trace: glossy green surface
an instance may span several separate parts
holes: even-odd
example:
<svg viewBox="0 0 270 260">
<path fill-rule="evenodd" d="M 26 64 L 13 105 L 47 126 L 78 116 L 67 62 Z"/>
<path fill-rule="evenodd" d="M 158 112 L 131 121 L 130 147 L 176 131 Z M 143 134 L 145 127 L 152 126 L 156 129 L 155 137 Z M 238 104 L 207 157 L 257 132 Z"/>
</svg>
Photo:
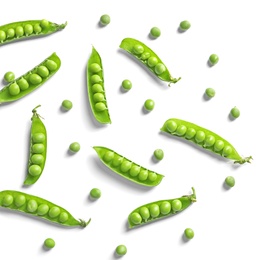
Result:
<svg viewBox="0 0 270 260">
<path fill-rule="evenodd" d="M 209 58 L 209 61 L 212 66 L 217 64 L 219 60 L 219 58 L 217 54 L 211 54 Z"/>
<path fill-rule="evenodd" d="M 205 94 L 210 98 L 214 97 L 215 95 L 215 90 L 212 88 L 208 88 L 205 90 Z"/>
<path fill-rule="evenodd" d="M 74 142 L 70 144 L 69 149 L 71 152 L 76 153 L 80 150 L 80 144 L 78 142 Z"/>
<path fill-rule="evenodd" d="M 156 149 L 154 152 L 154 157 L 158 160 L 162 160 L 164 157 L 164 153 L 162 149 Z"/>
<path fill-rule="evenodd" d="M 236 107 L 235 107 L 231 109 L 230 113 L 233 118 L 238 118 L 240 115 L 240 110 Z"/>
<path fill-rule="evenodd" d="M 71 109 L 73 106 L 72 102 L 69 100 L 64 100 L 62 103 L 62 105 L 63 109 L 67 110 L 67 111 Z"/>
<path fill-rule="evenodd" d="M 26 96 L 42 85 L 58 71 L 61 65 L 61 61 L 58 56 L 54 53 L 51 55 L 41 63 L 34 68 L 18 78 L 13 81 L 0 90 L 0 104 L 3 103 L 15 101 Z M 49 70 L 50 72 L 48 76 L 44 78 L 42 78 L 38 75 L 37 74 L 38 68 L 41 66 L 47 66 L 48 60 L 50 64 L 54 64 L 54 70 Z M 13 95 L 15 93 L 10 93 L 10 89 L 15 88 L 13 87 L 17 85 L 19 87 L 19 91 L 17 94 Z M 39 77 L 40 79 L 42 81 L 39 81 Z M 32 76 L 35 75 L 37 76 Z"/>
<path fill-rule="evenodd" d="M 151 27 L 150 34 L 153 38 L 158 38 L 161 34 L 161 32 L 159 28 L 157 27 L 153 27 L 152 29 Z"/>
<path fill-rule="evenodd" d="M 201 147 L 214 153 L 227 158 L 227 159 L 234 160 L 234 164 L 235 163 L 243 164 L 247 162 L 250 163 L 251 157 L 242 158 L 238 153 L 234 147 L 226 140 L 220 136 L 213 132 L 202 127 L 186 121 L 180 119 L 172 118 L 166 121 L 160 130 L 169 134 L 186 139 L 196 144 Z M 202 131 L 205 135 L 204 141 L 196 142 L 196 132 Z M 182 126 L 185 126 L 187 129 L 185 135 L 178 134 L 177 129 Z M 195 135 L 191 134 L 195 132 Z M 198 140 L 198 135 L 197 138 Z"/>
<path fill-rule="evenodd" d="M 122 256 L 126 254 L 127 253 L 127 249 L 125 245 L 119 245 L 115 248 L 117 249 L 115 250 L 117 255 L 120 256 Z"/>
<path fill-rule="evenodd" d="M 39 106 L 38 106 L 32 110 L 33 115 L 31 119 L 32 121 L 30 133 L 30 147 L 29 152 L 30 150 L 28 165 L 28 173 L 24 182 L 24 185 L 31 185 L 35 183 L 40 177 L 44 169 L 46 160 L 47 148 L 47 133 L 46 128 L 36 110 Z M 32 147 L 37 145 L 42 145 L 44 149 L 36 149 L 38 150 L 32 149 L 34 148 Z"/>
<path fill-rule="evenodd" d="M 48 220 L 48 221 L 56 223 L 60 225 L 73 227 L 78 226 L 85 227 L 89 224 L 91 219 L 87 222 L 80 219 L 78 220 L 73 217 L 68 211 L 61 207 L 51 202 L 39 197 L 18 191 L 12 190 L 5 190 L 0 192 L 0 207 L 7 208 L 13 210 L 19 211 L 29 215 L 36 216 L 36 217 Z M 51 217 L 49 213 L 55 208 L 59 208 L 59 213 L 56 218 L 55 216 Z M 7 206 L 7 198 L 10 202 Z M 20 201 L 20 204 L 16 203 L 16 201 Z M 68 216 L 64 218 L 63 216 Z M 39 209 L 42 207 L 42 210 Z M 11 197 L 12 201 L 10 199 Z"/>
<path fill-rule="evenodd" d="M 225 182 L 228 187 L 232 187 L 235 186 L 235 180 L 233 176 L 228 176 L 227 178 L 226 176 Z"/>
<path fill-rule="evenodd" d="M 13 81 L 15 78 L 15 74 L 14 73 L 9 71 L 10 72 L 6 72 L 4 76 L 4 80 L 9 83 Z"/>
<path fill-rule="evenodd" d="M 56 247 L 55 246 L 55 241 L 51 238 L 47 238 L 44 242 L 44 246 L 49 249 Z"/>
<path fill-rule="evenodd" d="M 196 189 L 192 188 L 193 193 L 190 195 L 186 195 L 179 198 L 170 199 L 166 200 L 162 200 L 149 203 L 146 204 L 139 207 L 134 210 L 129 214 L 128 219 L 129 228 L 133 228 L 139 226 L 156 221 L 157 220 L 162 219 L 169 216 L 175 215 L 175 213 L 178 213 L 184 210 L 189 207 L 192 203 L 196 201 L 196 197 L 195 190 Z M 137 214 L 141 215 L 142 219 L 142 221 L 138 223 L 134 223 L 131 218 L 136 214 Z M 145 217 L 145 213 L 147 213 L 147 208 L 149 211 L 151 216 L 147 215 L 146 216 L 148 217 Z M 175 201 L 180 201 L 180 203 L 175 203 Z"/>
<path fill-rule="evenodd" d="M 141 185 L 148 186 L 155 186 L 159 184 L 164 176 L 162 175 L 149 170 L 133 162 L 119 154 L 108 148 L 99 146 L 95 146 L 92 148 L 94 148 L 98 155 L 100 160 L 109 168 L 116 173 L 121 176 L 129 180 Z M 152 172 L 156 174 L 157 177 L 155 179 L 151 178 L 148 178 L 150 177 Z"/>
<path fill-rule="evenodd" d="M 186 228 L 184 232 L 186 238 L 188 239 L 192 239 L 194 236 L 194 231 L 190 228 Z"/>
<path fill-rule="evenodd" d="M 185 31 L 189 29 L 191 25 L 189 21 L 185 20 L 181 22 L 179 26 L 181 30 Z"/>
<path fill-rule="evenodd" d="M 164 81 L 169 82 L 169 84 L 178 82 L 181 78 L 173 78 L 165 65 L 161 60 L 156 53 L 155 53 L 148 47 L 143 43 L 135 39 L 130 38 L 126 38 L 121 41 L 120 48 L 121 48 L 126 51 L 132 55 L 142 63 L 155 75 L 160 79 Z M 156 66 L 150 67 L 148 63 L 148 58 L 153 57 L 157 59 L 157 64 Z M 161 64 L 165 67 L 160 66 L 158 64 Z M 157 68 L 155 67 L 158 66 Z"/>
<path fill-rule="evenodd" d="M 147 99 L 144 103 L 144 108 L 148 111 L 152 111 L 154 109 L 155 103 L 152 99 Z"/>
<path fill-rule="evenodd" d="M 67 24 L 67 21 L 65 24 L 61 24 L 59 25 L 52 22 L 50 22 L 46 20 L 29 20 L 27 21 L 21 21 L 7 24 L 0 26 L 0 46 L 4 44 L 5 44 L 23 39 L 33 38 L 36 37 L 48 35 L 56 32 L 65 28 Z"/>
<path fill-rule="evenodd" d="M 100 19 L 100 23 L 105 26 L 106 24 L 107 26 L 110 22 L 110 16 L 107 14 L 105 14 L 101 16 Z"/>
<path fill-rule="evenodd" d="M 122 81 L 122 88 L 126 90 L 130 90 L 132 87 L 132 82 L 130 80 L 126 79 Z"/>
<path fill-rule="evenodd" d="M 92 110 L 93 114 L 97 121 L 103 124 L 107 124 L 111 123 L 111 121 L 107 105 L 107 102 L 105 94 L 104 83 L 103 70 L 101 58 L 99 54 L 93 46 L 92 48 L 92 52 L 87 65 L 87 85 L 88 95 L 90 106 Z M 102 93 L 104 97 L 104 100 L 100 101 L 95 101 L 94 96 L 95 93 Z M 97 71 L 95 68 L 97 67 L 96 64 L 102 69 Z M 97 83 L 99 86 L 99 88 L 96 87 Z M 95 64 L 95 66 L 92 65 Z M 97 79 L 99 78 L 100 80 Z M 102 90 L 99 89 L 101 88 Z"/>
<path fill-rule="evenodd" d="M 101 193 L 100 189 L 96 188 L 93 188 L 90 192 L 90 196 L 95 199 L 97 199 L 101 197 Z"/>
</svg>

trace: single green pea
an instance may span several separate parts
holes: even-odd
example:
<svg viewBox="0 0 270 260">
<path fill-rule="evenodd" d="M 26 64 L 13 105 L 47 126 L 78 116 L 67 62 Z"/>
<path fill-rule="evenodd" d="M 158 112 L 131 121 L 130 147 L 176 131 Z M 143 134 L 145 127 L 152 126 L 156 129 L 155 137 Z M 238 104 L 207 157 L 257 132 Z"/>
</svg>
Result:
<svg viewBox="0 0 270 260">
<path fill-rule="evenodd" d="M 44 142 L 46 138 L 44 134 L 42 133 L 34 133 L 32 136 L 32 141 L 35 143 L 43 143 Z"/>
<path fill-rule="evenodd" d="M 0 30 L 0 42 L 2 42 L 6 39 L 6 35 L 5 31 Z"/>
<path fill-rule="evenodd" d="M 219 60 L 219 59 L 218 55 L 214 54 L 211 54 L 209 58 L 209 62 L 212 66 L 217 64 Z"/>
<path fill-rule="evenodd" d="M 39 25 L 38 23 L 34 25 L 33 29 L 36 34 L 40 33 L 42 30 L 41 25 L 40 27 L 40 23 Z"/>
<path fill-rule="evenodd" d="M 48 238 L 44 241 L 44 245 L 47 249 L 51 249 L 55 247 L 55 242 L 52 238 Z"/>
<path fill-rule="evenodd" d="M 58 66 L 57 63 L 52 60 L 48 60 L 45 62 L 45 66 L 51 71 L 52 71 L 56 70 Z"/>
<path fill-rule="evenodd" d="M 150 172 L 152 171 L 148 172 L 148 180 L 152 182 L 154 182 L 157 178 L 157 174 L 154 172 Z"/>
<path fill-rule="evenodd" d="M 149 219 L 150 215 L 149 209 L 146 207 L 144 206 L 140 208 L 139 211 L 139 212 L 141 216 L 144 220 L 145 221 L 147 221 Z"/>
<path fill-rule="evenodd" d="M 162 160 L 164 157 L 164 153 L 162 149 L 156 149 L 154 152 L 154 157 L 158 160 Z"/>
<path fill-rule="evenodd" d="M 224 142 L 221 140 L 217 140 L 214 145 L 214 150 L 218 152 L 222 150 L 224 147 Z"/>
<path fill-rule="evenodd" d="M 30 75 L 29 78 L 30 83 L 33 83 L 31 84 L 36 85 L 42 82 L 42 78 L 37 74 L 34 73 Z"/>
<path fill-rule="evenodd" d="M 18 80 L 17 83 L 22 91 L 28 89 L 29 88 L 29 84 L 26 79 L 22 78 Z"/>
<path fill-rule="evenodd" d="M 147 61 L 147 63 L 149 67 L 155 67 L 158 63 L 158 59 L 155 57 L 154 56 L 150 57 Z"/>
<path fill-rule="evenodd" d="M 186 131 L 187 131 L 187 127 L 185 125 L 182 125 L 178 126 L 175 132 L 176 135 L 181 136 L 185 135 Z"/>
<path fill-rule="evenodd" d="M 215 137 L 211 135 L 207 135 L 205 139 L 204 147 L 210 147 L 214 145 L 215 141 Z"/>
<path fill-rule="evenodd" d="M 94 189 L 91 189 L 90 194 L 91 197 L 95 199 L 97 199 L 101 197 L 101 193 L 100 189 L 96 188 L 92 188 Z"/>
<path fill-rule="evenodd" d="M 223 156 L 225 157 L 229 156 L 232 152 L 233 150 L 231 146 L 227 145 L 226 145 L 223 150 Z"/>
<path fill-rule="evenodd" d="M 150 31 L 150 35 L 154 38 L 158 38 L 161 34 L 161 32 L 159 28 L 157 27 L 152 27 Z"/>
<path fill-rule="evenodd" d="M 176 212 L 177 211 L 181 210 L 182 206 L 182 202 L 180 200 L 176 199 L 172 201 L 172 210 Z"/>
<path fill-rule="evenodd" d="M 154 69 L 156 74 L 159 75 L 166 71 L 166 68 L 164 64 L 160 63 L 158 63 L 155 67 Z"/>
<path fill-rule="evenodd" d="M 196 134 L 196 130 L 193 128 L 188 128 L 186 132 L 185 137 L 187 139 L 192 139 Z"/>
<path fill-rule="evenodd" d="M 107 109 L 106 105 L 104 103 L 100 102 L 99 102 L 95 104 L 95 109 L 99 112 L 101 112 Z"/>
<path fill-rule="evenodd" d="M 100 93 L 96 93 L 93 95 L 93 99 L 96 103 L 97 102 L 105 101 L 105 97 L 104 94 Z"/>
<path fill-rule="evenodd" d="M 32 199 L 30 199 L 27 204 L 27 211 L 31 213 L 33 213 L 37 210 L 38 206 L 38 202 L 37 204 L 36 200 Z"/>
<path fill-rule="evenodd" d="M 171 133 L 176 131 L 177 127 L 177 123 L 176 122 L 172 120 L 168 120 L 166 124 L 166 126 L 167 130 Z"/>
<path fill-rule="evenodd" d="M 13 72 L 9 71 L 10 72 L 6 72 L 4 75 L 4 80 L 9 83 L 13 81 L 15 78 L 15 74 Z"/>
<path fill-rule="evenodd" d="M 142 222 L 142 218 L 140 214 L 136 212 L 135 212 L 131 214 L 130 219 L 134 224 L 140 224 Z"/>
<path fill-rule="evenodd" d="M 144 104 L 144 108 L 148 111 L 152 111 L 154 109 L 155 103 L 152 99 L 147 99 Z"/>
<path fill-rule="evenodd" d="M 148 170 L 144 169 L 141 169 L 139 175 L 138 174 L 138 179 L 141 181 L 145 181 L 148 177 Z"/>
<path fill-rule="evenodd" d="M 100 23 L 105 26 L 106 24 L 107 26 L 110 22 L 110 16 L 107 14 L 105 14 L 101 16 L 100 19 Z"/>
<path fill-rule="evenodd" d="M 19 94 L 20 92 L 20 88 L 16 82 L 12 83 L 9 87 L 9 94 L 13 96 L 15 96 Z"/>
<path fill-rule="evenodd" d="M 158 205 L 157 204 L 153 204 L 149 206 L 149 208 L 150 214 L 152 218 L 158 217 L 160 213 L 160 209 Z"/>
<path fill-rule="evenodd" d="M 26 199 L 24 195 L 20 194 L 16 196 L 14 202 L 14 203 L 17 207 L 21 207 L 22 206 L 26 203 Z"/>
<path fill-rule="evenodd" d="M 28 170 L 29 174 L 33 176 L 39 176 L 41 174 L 42 170 L 40 166 L 38 165 L 33 164 L 33 165 L 30 166 Z"/>
<path fill-rule="evenodd" d="M 194 236 L 194 231 L 190 228 L 186 228 L 184 232 L 186 238 L 188 239 L 192 239 Z"/>
<path fill-rule="evenodd" d="M 13 28 L 9 28 L 6 33 L 7 38 L 13 38 L 15 35 L 15 30 Z"/>
<path fill-rule="evenodd" d="M 180 24 L 180 29 L 185 31 L 189 29 L 191 25 L 189 21 L 185 20 L 183 21 L 181 21 Z"/>
<path fill-rule="evenodd" d="M 26 24 L 24 27 L 25 35 L 27 36 L 32 34 L 33 32 L 33 26 L 30 24 Z"/>
<path fill-rule="evenodd" d="M 35 154 L 31 156 L 31 162 L 36 165 L 40 165 L 44 162 L 44 158 L 43 155 L 39 154 Z"/>
<path fill-rule="evenodd" d="M 140 171 L 140 167 L 137 165 L 132 165 L 132 166 L 129 173 L 132 177 L 134 177 L 138 176 L 138 175 Z"/>
<path fill-rule="evenodd" d="M 126 254 L 127 253 L 127 249 L 125 245 L 118 245 L 116 248 L 116 253 L 118 256 L 122 256 Z"/>
<path fill-rule="evenodd" d="M 146 60 L 152 55 L 148 52 L 144 52 L 144 54 L 143 52 L 140 58 L 142 60 Z"/>
<path fill-rule="evenodd" d="M 236 107 L 235 107 L 231 109 L 230 113 L 233 118 L 238 118 L 240 115 L 240 110 Z"/>
<path fill-rule="evenodd" d="M 117 166 L 121 165 L 122 161 L 123 161 L 123 157 L 118 156 L 120 155 L 115 155 L 117 156 L 114 156 L 112 163 L 112 165 L 115 167 L 119 167 Z"/>
<path fill-rule="evenodd" d="M 65 212 L 61 212 L 59 216 L 59 220 L 58 218 L 59 222 L 63 223 L 67 221 L 69 217 L 67 213 Z"/>
<path fill-rule="evenodd" d="M 110 151 L 108 151 L 104 154 L 103 159 L 104 161 L 108 163 L 109 162 L 113 160 L 114 156 L 114 152 Z"/>
<path fill-rule="evenodd" d="M 124 160 L 120 166 L 120 170 L 124 173 L 128 172 L 130 169 L 132 165 L 132 163 L 130 161 Z"/>
<path fill-rule="evenodd" d="M 47 67 L 43 65 L 42 65 L 37 68 L 37 72 L 39 75 L 40 76 L 43 78 L 45 78 L 49 75 L 49 71 Z"/>
<path fill-rule="evenodd" d="M 91 72 L 96 73 L 100 72 L 102 70 L 101 66 L 97 63 L 92 63 L 91 65 L 90 63 L 89 69 Z"/>
<path fill-rule="evenodd" d="M 122 88 L 126 90 L 130 90 L 132 88 L 132 84 L 130 80 L 126 79 L 122 81 Z"/>
<path fill-rule="evenodd" d="M 165 202 L 162 202 L 160 206 L 160 210 L 161 214 L 166 215 L 168 215 L 170 213 L 171 209 L 171 204 L 167 201 L 163 201 Z"/>
<path fill-rule="evenodd" d="M 37 215 L 38 215 L 42 216 L 47 214 L 49 210 L 49 206 L 46 204 L 40 204 L 38 207 L 37 211 Z"/>
<path fill-rule="evenodd" d="M 74 142 L 70 144 L 69 149 L 70 151 L 75 153 L 79 151 L 80 149 L 80 144 L 78 142 Z"/>
<path fill-rule="evenodd" d="M 53 206 L 49 211 L 49 213 L 48 213 L 51 218 L 56 218 L 60 213 L 60 208 L 56 206 Z"/>
<path fill-rule="evenodd" d="M 235 180 L 233 176 L 228 176 L 227 178 L 226 176 L 225 182 L 227 186 L 232 187 L 235 185 Z"/>
<path fill-rule="evenodd" d="M 40 24 L 41 27 L 43 28 L 47 28 L 49 25 L 49 21 L 48 21 L 45 19 L 43 19 Z"/>
<path fill-rule="evenodd" d="M 43 144 L 37 143 L 38 144 L 34 144 L 32 147 L 32 151 L 33 153 L 37 153 L 40 154 L 44 152 L 45 148 Z"/>
<path fill-rule="evenodd" d="M 17 37 L 20 37 L 24 35 L 24 30 L 22 26 L 17 26 L 15 29 L 15 33 Z"/>
<path fill-rule="evenodd" d="M 138 55 L 143 53 L 144 51 L 144 50 L 143 46 L 139 44 L 135 44 L 133 47 L 133 52 Z"/>
<path fill-rule="evenodd" d="M 2 205 L 8 207 L 6 206 L 10 206 L 13 202 L 13 196 L 9 194 L 7 194 L 7 196 L 6 194 L 2 200 Z"/>
<path fill-rule="evenodd" d="M 215 90 L 212 88 L 208 88 L 205 90 L 205 94 L 210 98 L 214 97 L 215 95 Z"/>
<path fill-rule="evenodd" d="M 199 143 L 203 142 L 205 139 L 205 133 L 202 131 L 200 130 L 196 133 L 195 138 L 196 142 Z"/>
<path fill-rule="evenodd" d="M 103 92 L 103 88 L 102 85 L 98 84 L 94 84 L 92 87 L 93 94 L 94 93 L 98 93 Z"/>
<path fill-rule="evenodd" d="M 91 81 L 93 84 L 102 82 L 102 80 L 100 76 L 96 74 L 95 74 L 91 76 Z"/>
<path fill-rule="evenodd" d="M 69 100 L 63 100 L 62 103 L 62 108 L 66 110 L 67 111 L 68 111 L 73 107 L 73 103 Z"/>
</svg>

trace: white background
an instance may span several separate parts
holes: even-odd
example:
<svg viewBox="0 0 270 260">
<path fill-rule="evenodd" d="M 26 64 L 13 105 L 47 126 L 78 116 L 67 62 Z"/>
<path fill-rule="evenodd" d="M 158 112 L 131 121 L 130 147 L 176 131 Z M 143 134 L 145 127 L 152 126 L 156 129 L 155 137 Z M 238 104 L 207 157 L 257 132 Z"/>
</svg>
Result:
<svg viewBox="0 0 270 260">
<path fill-rule="evenodd" d="M 11 22 L 44 18 L 57 23 L 68 21 L 67 27 L 62 31 L 46 37 L 9 44 L 0 47 L 0 76 L 11 69 L 18 77 L 34 67 L 55 51 L 63 61 L 60 70 L 44 85 L 29 95 L 18 101 L 0 106 L 0 166 L 0 190 L 14 189 L 45 198 L 67 209 L 76 218 L 93 219 L 85 229 L 62 227 L 0 207 L 1 245 L 0 258 L 11 259 L 115 259 L 114 251 L 117 245 L 126 244 L 128 252 L 122 259 L 220 259 L 269 259 L 269 172 L 268 168 L 269 148 L 269 54 L 269 29 L 270 19 L 267 1 L 232 0 L 222 1 L 207 0 L 179 1 L 129 1 L 125 0 L 103 1 L 17 1 L 1 1 L 1 26 Z M 251 164 L 236 166 L 230 161 L 225 160 L 187 143 L 160 133 L 160 129 L 164 122 L 171 117 L 181 118 L 214 131 L 232 143 L 241 155 L 255 157 Z M 165 175 L 160 185 L 154 188 L 145 188 L 125 180 L 103 167 L 93 149 L 95 145 L 108 147 L 145 167 Z M 191 187 L 195 187 L 198 201 L 182 213 L 133 230 L 127 230 L 127 216 L 136 207 L 153 201 L 178 197 L 191 193 Z M 112 124 L 104 126 L 95 122 L 89 107 L 86 86 L 86 65 L 93 45 L 103 60 L 106 93 Z M 47 160 L 44 172 L 36 184 L 27 188 L 23 186 L 27 168 L 31 110 L 40 103 L 39 114 L 43 116 L 48 134 Z M 128 55 L 119 49 L 120 41 L 126 37 L 132 37 L 142 41 L 156 52 L 167 66 L 174 77 L 182 77 L 181 81 L 169 88 L 166 83 L 159 80 Z M 156 104 L 152 112 L 145 114 L 142 109 L 144 101 L 150 97 Z M 224 180 L 229 174 L 236 178 L 236 186 L 228 191 L 223 186 Z M 50 236 L 56 241 L 56 247 L 49 251 L 42 249 L 43 241 Z M 70 99 L 74 104 L 73 109 L 66 113 L 59 110 L 63 99 Z M 69 144 L 75 141 L 81 143 L 81 149 L 75 156 L 67 153 Z M 102 197 L 96 201 L 89 200 L 89 192 L 94 186 L 101 189 Z M 190 226 L 195 232 L 195 238 L 187 243 L 183 238 L 183 230 Z M 216 52 L 220 58 L 219 64 L 211 68 L 207 66 L 208 56 Z M 183 34 L 178 31 L 179 22 L 186 19 L 191 22 L 191 29 Z M 153 41 L 147 36 L 154 25 L 161 29 L 161 37 Z M 152 160 L 153 151 L 158 148 L 164 149 L 164 159 L 157 163 Z M 98 26 L 100 16 L 106 13 L 110 15 L 112 23 L 102 28 Z M 129 92 L 123 93 L 120 86 L 123 79 L 130 79 L 134 85 Z M 230 109 L 235 106 L 239 107 L 242 116 L 233 121 L 228 117 Z M 203 98 L 204 90 L 209 87 L 216 89 L 216 96 L 210 101 Z"/>
</svg>

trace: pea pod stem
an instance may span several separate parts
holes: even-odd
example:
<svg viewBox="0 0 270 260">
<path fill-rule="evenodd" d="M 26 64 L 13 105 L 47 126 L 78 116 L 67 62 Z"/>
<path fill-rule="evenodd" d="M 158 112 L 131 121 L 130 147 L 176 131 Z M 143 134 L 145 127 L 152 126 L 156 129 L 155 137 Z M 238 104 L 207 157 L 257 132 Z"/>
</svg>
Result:
<svg viewBox="0 0 270 260">
<path fill-rule="evenodd" d="M 253 160 L 252 156 L 248 156 L 250 157 L 245 157 L 240 160 L 238 160 L 234 161 L 234 164 L 243 164 L 247 162 L 247 163 L 251 163 L 250 159 L 251 160 Z"/>
</svg>

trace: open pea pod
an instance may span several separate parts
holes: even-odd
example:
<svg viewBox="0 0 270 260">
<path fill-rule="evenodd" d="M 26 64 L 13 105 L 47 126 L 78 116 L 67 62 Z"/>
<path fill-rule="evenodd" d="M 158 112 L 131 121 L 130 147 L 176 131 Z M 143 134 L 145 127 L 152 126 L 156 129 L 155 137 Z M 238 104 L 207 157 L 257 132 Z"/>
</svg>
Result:
<svg viewBox="0 0 270 260">
<path fill-rule="evenodd" d="M 86 227 L 90 223 L 91 219 L 90 218 L 87 222 L 80 219 L 76 219 L 65 209 L 49 201 L 39 197 L 18 191 L 12 190 L 5 190 L 0 192 L 0 207 L 6 208 L 24 213 L 28 215 L 32 215 L 60 225 L 71 227 Z"/>
<path fill-rule="evenodd" d="M 20 40 L 49 35 L 65 28 L 67 24 L 68 23 L 58 25 L 58 24 L 42 19 L 44 20 L 31 20 L 15 22 L 7 24 L 0 26 L 0 46 L 8 43 Z"/>
<path fill-rule="evenodd" d="M 173 78 L 170 73 L 168 69 L 156 53 L 143 43 L 135 39 L 131 38 L 126 38 L 121 41 L 120 48 L 121 48 L 129 53 L 133 56 L 143 64 L 156 76 L 163 81 L 169 82 L 169 84 L 178 82 L 181 78 Z"/>
<path fill-rule="evenodd" d="M 32 92 L 36 89 L 41 86 L 56 73 L 59 69 L 61 65 L 61 61 L 59 57 L 54 53 L 51 55 L 38 65 L 34 68 L 18 78 L 14 80 L 7 85 L 2 89 L 0 91 L 0 104 L 3 103 L 15 101 L 20 99 L 24 97 Z"/>
<path fill-rule="evenodd" d="M 171 216 L 175 215 L 177 213 L 181 212 L 190 206 L 194 202 L 196 202 L 196 197 L 195 190 L 196 189 L 192 188 L 193 193 L 190 195 L 186 195 L 179 198 L 170 199 L 166 200 L 161 200 L 153 202 L 143 205 L 139 207 L 134 210 L 129 214 L 128 219 L 129 228 L 133 228 L 139 226 L 159 220 Z"/>
<path fill-rule="evenodd" d="M 247 157 L 241 157 L 234 147 L 226 140 L 220 136 L 213 132 L 209 130 L 195 124 L 180 119 L 172 118 L 166 121 L 162 127 L 161 131 L 177 137 L 182 138 L 194 143 L 202 148 L 224 157 L 231 160 L 234 160 L 234 163 L 243 164 L 247 162 L 249 163 L 252 158 L 251 156 Z"/>
</svg>

